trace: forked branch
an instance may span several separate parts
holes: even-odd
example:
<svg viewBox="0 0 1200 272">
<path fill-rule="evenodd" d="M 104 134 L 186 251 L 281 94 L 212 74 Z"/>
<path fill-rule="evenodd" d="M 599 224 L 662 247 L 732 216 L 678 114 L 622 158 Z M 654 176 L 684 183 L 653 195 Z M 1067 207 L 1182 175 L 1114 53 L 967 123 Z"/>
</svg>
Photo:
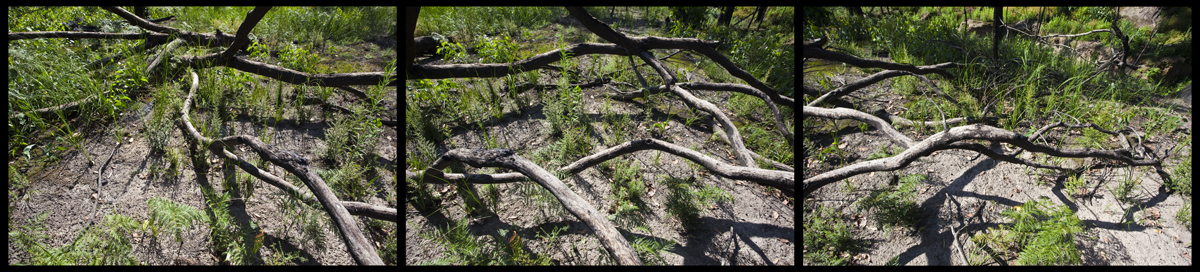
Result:
<svg viewBox="0 0 1200 272">
<path fill-rule="evenodd" d="M 184 130 L 186 135 L 195 140 L 199 145 L 208 147 L 210 151 L 223 155 L 228 152 L 224 147 L 245 144 L 253 148 L 260 157 L 277 165 L 296 176 L 307 185 L 314 194 L 338 227 L 342 237 L 355 261 L 361 265 L 380 265 L 384 264 L 371 244 L 359 229 L 357 222 L 349 213 L 343 204 L 326 184 L 319 175 L 309 167 L 307 159 L 295 153 L 277 148 L 266 144 L 255 137 L 244 135 L 237 135 L 215 140 L 207 138 L 200 134 L 190 122 L 189 114 L 191 101 L 198 87 L 199 81 L 198 75 L 192 71 L 192 86 L 181 110 L 182 116 L 179 126 Z M 248 164 L 243 161 L 239 164 Z M 261 176 L 261 171 L 256 171 Z"/>
<path fill-rule="evenodd" d="M 831 183 L 858 175 L 871 172 L 896 170 L 904 167 L 919 158 L 939 150 L 954 149 L 973 150 L 998 160 L 1044 168 L 1063 170 L 1070 170 L 1059 167 L 1041 164 L 1016 157 L 1015 154 L 1001 154 L 978 144 L 959 142 L 974 139 L 1008 143 L 1030 151 L 1044 153 L 1051 156 L 1077 158 L 1092 157 L 1105 158 L 1136 166 L 1160 166 L 1160 161 L 1153 159 L 1140 159 L 1132 156 L 1130 148 L 1111 150 L 1101 150 L 1089 148 L 1075 149 L 1061 149 L 1032 142 L 1026 137 L 1014 132 L 981 124 L 956 127 L 933 135 L 918 143 L 907 145 L 908 138 L 904 136 L 891 136 L 901 146 L 908 146 L 905 151 L 892 157 L 861 162 L 811 177 L 804 181 L 804 194 L 806 198 L 816 190 Z M 848 109 L 816 109 L 805 107 L 806 114 L 814 112 L 842 111 L 842 117 L 860 117 L 867 114 Z M 1036 138 L 1050 128 L 1059 126 L 1082 127 L 1090 127 L 1094 125 L 1065 125 L 1060 122 L 1047 126 L 1032 136 Z M 895 131 L 890 126 L 871 116 L 870 123 L 876 125 L 884 131 Z M 858 114 L 846 113 L 853 112 Z"/>
<path fill-rule="evenodd" d="M 563 204 L 565 208 L 578 218 L 583 221 L 595 232 L 601 243 L 618 262 L 623 265 L 638 265 L 642 264 L 632 247 L 610 222 L 590 204 L 571 190 L 557 178 L 539 166 L 507 149 L 477 150 L 459 148 L 452 150 L 441 156 L 431 167 L 432 172 L 427 169 L 426 173 L 438 172 L 456 161 L 462 162 L 474 167 L 501 167 L 515 170 L 530 178 L 549 191 Z"/>
</svg>

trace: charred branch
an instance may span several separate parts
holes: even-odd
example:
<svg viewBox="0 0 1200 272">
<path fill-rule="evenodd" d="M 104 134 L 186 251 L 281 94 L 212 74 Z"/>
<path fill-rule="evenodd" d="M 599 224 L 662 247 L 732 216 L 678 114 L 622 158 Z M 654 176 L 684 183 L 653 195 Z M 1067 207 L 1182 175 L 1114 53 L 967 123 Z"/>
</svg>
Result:
<svg viewBox="0 0 1200 272">
<path fill-rule="evenodd" d="M 818 46 L 819 43 L 814 42 L 812 45 L 805 45 L 804 50 L 805 57 L 841 62 L 863 68 L 881 68 L 891 70 L 897 70 L 906 71 L 918 74 L 924 74 L 935 73 L 950 78 L 954 78 L 953 74 L 950 73 L 944 69 L 962 66 L 955 63 L 943 63 L 935 65 L 920 66 L 916 66 L 909 64 L 903 64 L 874 60 L 863 59 L 837 52 L 829 51 Z"/>
</svg>

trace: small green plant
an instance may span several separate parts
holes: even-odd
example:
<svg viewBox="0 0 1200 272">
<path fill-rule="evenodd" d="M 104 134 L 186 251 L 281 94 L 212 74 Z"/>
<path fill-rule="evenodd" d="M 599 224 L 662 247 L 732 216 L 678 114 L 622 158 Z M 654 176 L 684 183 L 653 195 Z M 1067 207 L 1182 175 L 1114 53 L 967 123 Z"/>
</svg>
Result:
<svg viewBox="0 0 1200 272">
<path fill-rule="evenodd" d="M 499 190 L 497 186 L 493 184 L 485 184 L 484 187 L 485 194 L 489 202 L 488 204 L 492 207 L 494 211 L 499 209 L 498 205 L 500 201 L 500 194 Z"/>
<path fill-rule="evenodd" d="M 624 214 L 624 212 L 635 211 L 639 209 L 637 204 L 642 202 L 642 196 L 645 192 L 645 187 L 643 184 L 640 164 L 635 161 L 619 160 L 615 160 L 613 163 L 614 170 L 612 174 L 612 181 L 610 184 L 614 198 L 614 209 L 610 209 L 613 215 Z"/>
<path fill-rule="evenodd" d="M 1117 199 L 1121 201 L 1128 202 L 1134 201 L 1130 195 L 1134 190 L 1140 183 L 1140 178 L 1132 178 L 1133 173 L 1129 173 L 1126 179 L 1121 182 L 1116 189 L 1112 191 Z"/>
<path fill-rule="evenodd" d="M 665 137 L 666 133 L 666 131 L 669 127 L 669 125 L 668 121 L 665 121 L 661 122 L 657 122 L 653 124 L 652 130 L 651 132 L 657 137 Z"/>
<path fill-rule="evenodd" d="M 649 263 L 653 260 L 647 258 L 650 256 L 657 258 L 652 261 L 658 261 L 654 264 L 665 265 L 666 261 L 662 258 L 661 253 L 664 251 L 669 251 L 673 250 L 673 241 L 664 239 L 638 237 L 633 239 L 631 244 L 643 262 Z M 645 231 L 651 234 L 647 237 L 655 237 L 653 232 L 651 229 L 644 227 L 637 227 L 634 229 Z"/>
<path fill-rule="evenodd" d="M 369 167 L 360 166 L 357 162 L 348 162 L 339 169 L 332 169 L 320 174 L 325 179 L 332 189 L 345 199 L 361 201 L 367 197 L 378 192 L 378 190 L 374 188 L 375 178 L 368 178 Z"/>
<path fill-rule="evenodd" d="M 867 160 L 872 160 L 891 157 L 904 151 L 904 150 L 897 146 L 893 146 L 893 148 L 889 150 L 889 149 L 885 147 L 876 152 L 869 155 L 868 156 Z"/>
<path fill-rule="evenodd" d="M 1064 185 L 1068 194 L 1075 195 L 1086 195 L 1087 191 L 1085 178 L 1082 175 L 1071 173 L 1068 178 Z"/>
<path fill-rule="evenodd" d="M 684 227 L 690 229 L 695 228 L 699 221 L 699 213 L 703 211 L 702 207 L 708 207 L 716 204 L 721 201 L 732 201 L 732 195 L 716 187 L 704 185 L 705 186 L 698 185 L 695 177 L 689 177 L 686 179 L 668 178 L 665 181 L 668 191 L 667 202 L 666 204 L 668 213 L 676 217 Z"/>
<path fill-rule="evenodd" d="M 172 148 L 167 151 L 167 157 L 170 164 L 169 169 L 171 177 L 178 177 L 180 172 L 180 168 L 183 167 L 182 162 L 182 158 L 183 156 L 180 150 L 176 148 Z"/>
<path fill-rule="evenodd" d="M 825 161 L 832 156 L 840 156 L 841 150 L 838 148 L 839 142 L 838 138 L 835 137 L 833 143 L 829 146 L 821 150 L 818 155 L 819 161 Z"/>
<path fill-rule="evenodd" d="M 172 233 L 177 241 L 182 241 L 182 236 L 184 231 L 193 227 L 194 223 L 204 220 L 205 214 L 198 209 L 177 203 L 162 197 L 154 197 L 146 201 L 150 209 L 149 217 L 144 223 L 143 227 L 150 227 L 156 237 L 159 229 Z"/>
<path fill-rule="evenodd" d="M 1011 223 L 1003 225 L 998 229 L 989 228 L 989 232 L 977 234 L 972 238 L 977 244 L 986 245 L 988 251 L 999 250 L 1000 256 L 1011 257 L 1010 252 L 1017 252 L 1017 263 L 1024 265 L 1063 265 L 1078 264 L 1082 261 L 1080 253 L 1073 242 L 1074 234 L 1083 231 L 1082 223 L 1072 210 L 1064 206 L 1051 207 L 1048 200 L 1037 199 L 1004 211 L 1002 215 L 1011 219 Z"/>
<path fill-rule="evenodd" d="M 840 210 L 821 205 L 815 208 L 813 213 L 805 215 L 803 227 L 804 246 L 806 250 L 804 258 L 822 265 L 848 265 L 851 261 L 850 257 L 862 248 L 854 237 L 849 226 L 841 218 Z"/>
<path fill-rule="evenodd" d="M 901 179 L 896 186 L 873 191 L 866 197 L 861 200 L 857 210 L 860 212 L 864 210 L 874 213 L 877 225 L 891 227 L 896 226 L 911 227 L 915 227 L 920 218 L 920 211 L 918 206 L 913 199 L 916 197 L 916 189 L 926 177 L 918 174 L 906 176 Z"/>
</svg>

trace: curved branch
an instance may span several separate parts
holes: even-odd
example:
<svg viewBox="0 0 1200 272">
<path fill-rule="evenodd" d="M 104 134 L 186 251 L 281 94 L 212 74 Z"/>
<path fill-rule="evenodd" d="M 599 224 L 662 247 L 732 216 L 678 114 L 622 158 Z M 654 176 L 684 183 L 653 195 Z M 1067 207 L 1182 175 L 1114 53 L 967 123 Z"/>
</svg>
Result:
<svg viewBox="0 0 1200 272">
<path fill-rule="evenodd" d="M 723 177 L 738 180 L 745 180 L 776 188 L 791 196 L 794 189 L 794 172 L 751 168 L 727 164 L 690 149 L 655 139 L 643 139 L 624 143 L 580 159 L 560 169 L 560 171 L 575 173 L 622 155 L 645 150 L 659 150 L 688 159 Z M 472 184 L 495 184 L 530 181 L 525 175 L 518 173 L 486 174 L 465 174 L 443 173 L 437 175 L 440 179 L 427 178 L 421 181 L 425 183 L 448 184 L 452 182 L 464 182 Z M 417 180 L 430 176 L 428 171 L 437 171 L 437 169 L 419 171 L 406 171 L 406 177 Z"/>
<path fill-rule="evenodd" d="M 560 60 L 562 56 L 561 50 L 554 50 L 522 60 L 509 63 L 477 64 L 426 65 L 418 65 L 411 68 L 408 79 L 433 79 L 475 77 L 499 77 L 539 69 Z M 565 53 L 574 56 L 593 54 L 627 55 L 626 51 L 617 45 L 611 44 L 587 43 L 580 43 L 566 49 Z"/>
<path fill-rule="evenodd" d="M 282 150 L 264 143 L 254 137 L 243 135 L 230 136 L 217 140 L 210 139 L 201 135 L 192 125 L 189 117 L 190 105 L 199 84 L 198 76 L 193 70 L 192 74 L 192 86 L 181 110 L 182 116 L 180 123 L 186 134 L 197 141 L 201 145 L 218 154 L 228 152 L 223 147 L 245 144 L 253 148 L 260 157 L 280 166 L 303 181 L 316 196 L 327 212 L 331 216 L 352 256 L 358 264 L 367 265 L 380 265 L 384 264 L 371 244 L 359 229 L 358 224 L 318 174 L 308 167 L 308 159 L 289 151 Z"/>
<path fill-rule="evenodd" d="M 552 193 L 564 206 L 567 210 L 586 223 L 596 234 L 602 244 L 621 265 L 641 265 L 642 263 L 631 246 L 626 240 L 608 220 L 592 206 L 570 189 L 557 178 L 539 166 L 507 149 L 477 150 L 459 148 L 452 150 L 441 156 L 430 169 L 443 169 L 455 161 L 463 162 L 473 167 L 501 167 L 516 170 L 529 177 Z"/>
<path fill-rule="evenodd" d="M 694 96 L 689 92 L 677 86 L 670 85 L 673 93 L 681 97 L 682 100 L 690 106 L 695 107 L 707 112 L 723 125 L 722 127 L 728 136 L 730 144 L 738 158 L 741 165 L 752 168 L 757 168 L 753 158 L 746 148 L 739 131 L 731 119 L 727 116 L 715 105 L 707 101 Z M 791 138 L 789 137 L 789 144 L 791 144 Z M 788 133 L 784 136 L 790 136 Z"/>
<path fill-rule="evenodd" d="M 868 123 L 883 132 L 899 146 L 906 149 L 915 145 L 915 141 L 898 131 L 882 119 L 856 110 L 844 108 L 838 108 L 830 109 L 818 107 L 804 106 L 802 110 L 802 115 L 838 119 L 853 119 Z"/>
<path fill-rule="evenodd" d="M 599 152 L 581 159 L 562 169 L 574 173 L 621 155 L 643 150 L 655 149 L 685 158 L 713 171 L 717 175 L 731 179 L 752 181 L 764 185 L 776 188 L 789 195 L 793 196 L 795 173 L 775 170 L 769 170 L 735 166 L 714 159 L 693 150 L 655 139 L 645 139 L 627 142 Z"/>
<path fill-rule="evenodd" d="M 1060 149 L 1031 142 L 1026 137 L 1014 132 L 979 124 L 951 128 L 950 130 L 937 133 L 897 155 L 893 157 L 862 162 L 821 174 L 805 180 L 804 191 L 805 198 L 819 188 L 834 182 L 860 174 L 871 172 L 895 170 L 906 166 L 918 158 L 930 154 L 935 151 L 951 148 L 957 141 L 972 139 L 987 140 L 1012 144 L 1030 151 L 1045 153 L 1052 156 L 1077 158 L 1092 157 L 1098 157 L 1121 161 L 1130 165 L 1141 166 L 1147 166 L 1160 165 L 1157 160 L 1147 159 L 1137 160 L 1132 157 L 1129 150 L 1100 150 L 1088 148 L 1078 149 Z M 992 157 L 997 153 L 984 153 Z M 965 147 L 967 145 L 959 145 L 952 148 Z"/>
<path fill-rule="evenodd" d="M 251 175 L 261 180 L 282 190 L 288 194 L 297 197 L 304 203 L 314 208 L 321 209 L 322 207 L 319 200 L 312 195 L 304 191 L 281 178 L 260 169 L 251 163 L 244 160 L 227 150 L 222 149 L 220 153 L 215 153 L 221 158 L 237 161 L 236 165 Z M 377 219 L 398 222 L 397 211 L 395 208 L 379 206 L 366 203 L 349 201 L 341 201 L 351 215 L 359 215 Z"/>
</svg>

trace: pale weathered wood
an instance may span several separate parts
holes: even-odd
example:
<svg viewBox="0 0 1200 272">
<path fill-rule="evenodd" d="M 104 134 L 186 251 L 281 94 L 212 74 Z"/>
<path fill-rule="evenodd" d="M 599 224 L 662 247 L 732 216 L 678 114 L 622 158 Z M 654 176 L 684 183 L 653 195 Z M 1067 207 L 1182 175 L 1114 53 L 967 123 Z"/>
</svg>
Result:
<svg viewBox="0 0 1200 272">
<path fill-rule="evenodd" d="M 473 167 L 501 167 L 516 170 L 529 177 L 546 189 L 560 201 L 566 209 L 586 224 L 595 232 L 601 243 L 621 265 L 641 265 L 642 263 L 629 243 L 606 217 L 570 189 L 552 174 L 530 161 L 518 155 L 513 150 L 500 148 L 488 150 L 460 149 L 451 150 L 442 156 L 432 165 L 431 169 L 443 169 L 456 161 L 465 163 Z M 436 174 L 441 171 L 427 171 L 425 173 Z"/>
<path fill-rule="evenodd" d="M 196 140 L 200 145 L 205 146 L 215 153 L 222 154 L 227 152 L 223 147 L 244 144 L 253 148 L 260 157 L 278 165 L 296 176 L 308 186 L 332 218 L 349 250 L 356 262 L 361 265 L 385 265 L 371 244 L 360 230 L 357 223 L 319 175 L 309 167 L 309 163 L 307 159 L 292 152 L 280 149 L 262 142 L 255 137 L 244 135 L 237 135 L 215 140 L 204 137 L 191 125 L 189 115 L 191 102 L 199 83 L 198 75 L 192 71 L 192 86 L 182 108 L 182 118 L 179 124 L 188 136 Z"/>
</svg>

